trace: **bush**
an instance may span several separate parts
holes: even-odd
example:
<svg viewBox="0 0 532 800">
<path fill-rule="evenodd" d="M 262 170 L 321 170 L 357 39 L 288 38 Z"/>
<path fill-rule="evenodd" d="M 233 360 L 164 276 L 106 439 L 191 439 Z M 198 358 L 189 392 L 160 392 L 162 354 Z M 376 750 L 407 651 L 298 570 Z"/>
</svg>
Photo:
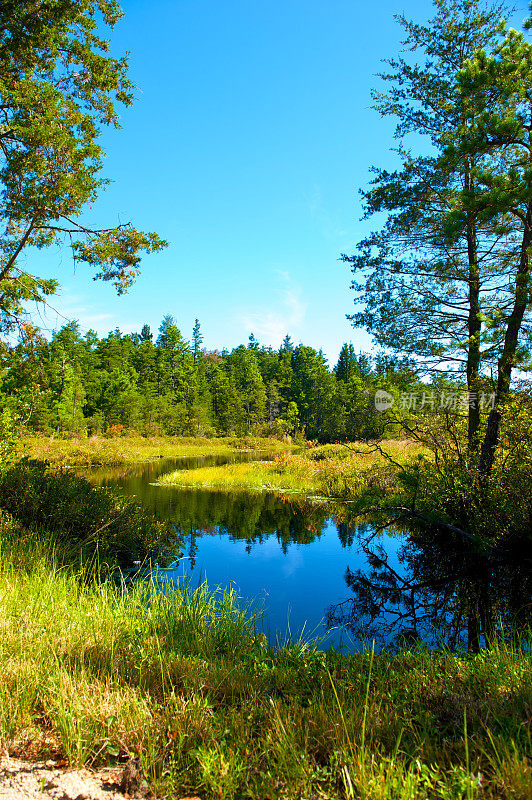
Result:
<svg viewBox="0 0 532 800">
<path fill-rule="evenodd" d="M 437 419 L 431 421 L 429 447 L 432 452 L 431 457 L 421 457 L 403 477 L 407 493 L 414 491 L 417 507 L 421 510 L 437 512 L 448 522 L 476 536 L 492 541 L 519 534 L 532 535 L 532 501 L 530 490 L 532 483 L 532 408 L 528 402 L 516 397 L 508 406 L 503 422 L 496 460 L 488 477 L 480 474 L 478 453 L 468 452 L 464 433 L 456 424 L 449 431 L 443 421 L 438 429 Z"/>
<path fill-rule="evenodd" d="M 19 436 L 17 428 L 17 416 L 7 407 L 0 411 L 0 472 L 8 467 L 13 461 L 15 457 L 16 446 Z"/>
<path fill-rule="evenodd" d="M 50 467 L 49 463 L 24 458 L 0 475 L 0 506 L 25 525 L 42 527 L 57 534 L 59 542 L 76 547 L 81 552 L 97 556 L 100 562 L 128 567 L 138 561 L 155 560 L 164 565 L 172 556 L 171 544 L 166 527 L 132 500 L 105 489 L 93 487 L 88 481 L 70 472 Z"/>
</svg>

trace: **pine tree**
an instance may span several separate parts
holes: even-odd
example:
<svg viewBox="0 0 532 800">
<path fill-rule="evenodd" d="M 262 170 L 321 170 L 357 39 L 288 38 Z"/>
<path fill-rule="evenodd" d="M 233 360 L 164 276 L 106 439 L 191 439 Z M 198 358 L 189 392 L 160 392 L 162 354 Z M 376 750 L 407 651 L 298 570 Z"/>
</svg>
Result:
<svg viewBox="0 0 532 800">
<path fill-rule="evenodd" d="M 266 391 L 258 365 L 256 350 L 238 346 L 230 355 L 227 360 L 231 371 L 232 380 L 238 396 L 241 409 L 241 418 L 239 424 L 240 432 L 252 432 L 265 421 L 266 399 Z"/>
<path fill-rule="evenodd" d="M 465 111 L 465 120 L 456 126 L 446 138 L 447 148 L 445 154 L 450 163 L 460 163 L 466 159 L 472 159 L 471 180 L 478 188 L 472 193 L 466 185 L 457 194 L 449 225 L 451 235 L 456 235 L 466 221 L 472 219 L 499 232 L 501 242 L 495 285 L 490 286 L 491 293 L 496 299 L 495 309 L 488 315 L 479 313 L 479 329 L 484 324 L 493 361 L 496 356 L 493 407 L 490 411 L 480 456 L 480 472 L 484 479 L 492 470 L 499 441 L 502 418 L 510 398 L 512 375 L 516 367 L 530 368 L 532 323 L 532 127 L 530 121 L 532 117 L 532 45 L 521 32 L 501 27 L 505 34 L 503 41 L 492 53 L 480 50 L 463 65 L 458 77 L 459 96 Z M 532 28 L 531 18 L 524 27 Z"/>
<path fill-rule="evenodd" d="M 297 406 L 301 424 L 310 438 L 326 439 L 331 437 L 334 427 L 333 411 L 335 384 L 334 376 L 330 372 L 323 354 L 317 352 L 311 347 L 300 345 L 293 351 L 292 366 L 293 371 L 292 376 L 291 399 Z"/>
<path fill-rule="evenodd" d="M 200 355 L 200 350 L 203 339 L 201 332 L 199 320 L 196 317 L 193 332 L 193 352 L 194 364 L 198 363 Z"/>
<path fill-rule="evenodd" d="M 358 371 L 358 362 L 354 347 L 350 342 L 350 344 L 344 343 L 341 349 L 335 370 L 336 378 L 339 380 L 345 381 L 356 371 Z"/>
<path fill-rule="evenodd" d="M 153 340 L 153 335 L 150 328 L 149 324 L 144 324 L 139 335 L 140 343 L 148 342 Z"/>
<path fill-rule="evenodd" d="M 395 173 L 376 169 L 371 188 L 364 193 L 366 218 L 383 212 L 389 214 L 385 226 L 360 243 L 358 255 L 343 257 L 352 264 L 358 299 L 366 308 L 352 316 L 354 324 L 366 327 L 379 344 L 418 360 L 424 369 L 436 376 L 450 370 L 464 377 L 472 398 L 468 412 L 468 447 L 476 452 L 480 439 L 480 406 L 478 399 L 483 383 L 482 372 L 495 364 L 499 347 L 491 335 L 492 325 L 511 295 L 500 274 L 508 275 L 507 227 L 504 219 L 478 212 L 484 195 L 479 167 L 479 152 L 467 145 L 482 115 L 481 108 L 473 108 L 459 86 L 462 65 L 480 49 L 494 50 L 500 40 L 502 6 L 490 6 L 479 0 L 435 0 L 436 16 L 424 27 L 397 16 L 406 32 L 406 49 L 421 55 L 420 62 L 412 64 L 401 58 L 389 60 L 390 72 L 381 76 L 390 88 L 374 95 L 378 111 L 397 118 L 398 153 L 403 165 Z M 402 141 L 411 133 L 425 135 L 434 155 L 413 156 Z M 467 210 L 460 199 L 467 197 L 471 200 Z"/>
<path fill-rule="evenodd" d="M 249 336 L 248 343 L 248 349 L 253 350 L 258 350 L 259 348 L 259 344 L 254 335 L 252 331 Z"/>
<path fill-rule="evenodd" d="M 194 370 L 193 355 L 188 344 L 183 338 L 180 331 L 171 315 L 167 315 L 162 320 L 157 341 L 158 357 L 159 389 L 162 395 L 166 397 L 166 409 L 164 414 L 174 434 L 184 432 L 187 427 L 194 398 L 193 385 L 193 376 Z M 180 406 L 179 409 L 172 406 Z"/>
<path fill-rule="evenodd" d="M 62 381 L 60 394 L 55 405 L 55 411 L 57 422 L 57 426 L 60 431 L 78 432 L 84 425 L 84 421 L 83 408 L 85 400 L 85 395 L 79 371 L 75 369 L 65 360 L 62 373 Z"/>
</svg>

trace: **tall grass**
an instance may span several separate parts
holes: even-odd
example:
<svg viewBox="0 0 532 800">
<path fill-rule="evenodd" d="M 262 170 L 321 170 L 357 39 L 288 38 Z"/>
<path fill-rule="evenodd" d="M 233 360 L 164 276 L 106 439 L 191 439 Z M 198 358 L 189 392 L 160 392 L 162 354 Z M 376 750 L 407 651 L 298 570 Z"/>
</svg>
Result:
<svg viewBox="0 0 532 800">
<path fill-rule="evenodd" d="M 304 460 L 296 460 L 289 467 L 284 459 L 281 463 L 277 458 L 274 462 L 265 462 L 261 461 L 214 466 L 183 470 L 177 470 L 158 478 L 158 485 L 187 486 L 198 486 L 222 490 L 238 490 L 291 492 L 304 493 L 317 493 L 319 485 L 315 470 L 311 470 Z M 303 468 L 297 469 L 300 464 Z"/>
<path fill-rule="evenodd" d="M 155 588 L 153 583 L 88 582 L 82 565 L 70 565 L 54 540 L 42 531 L 28 531 L 3 514 L 0 527 L 0 745 L 13 754 L 60 754 L 74 764 L 98 765 L 136 759 L 154 793 L 167 796 L 198 794 L 206 798 L 387 798 L 413 798 L 529 800 L 532 790 L 530 722 L 532 714 L 532 668 L 529 650 L 499 640 L 478 657 L 419 649 L 394 655 L 367 650 L 351 656 L 319 651 L 311 644 L 273 649 L 262 635 L 252 609 L 241 607 L 234 593 L 187 585 Z"/>
<path fill-rule="evenodd" d="M 19 444 L 20 455 L 25 455 L 35 459 L 46 460 L 54 464 L 65 466 L 109 466 L 131 464 L 166 457 L 170 458 L 174 457 L 204 455 L 231 455 L 239 452 L 258 450 L 270 453 L 280 452 L 291 448 L 290 444 L 275 439 L 256 437 L 225 437 L 215 438 L 193 437 L 145 437 L 129 435 L 110 438 L 94 436 L 87 438 L 70 438 L 66 439 L 42 436 L 24 437 Z"/>
<path fill-rule="evenodd" d="M 337 498 L 356 498 L 363 492 L 374 489 L 382 492 L 393 486 L 398 468 L 378 452 L 367 446 L 345 445 L 339 444 L 310 448 L 300 453 L 281 452 L 276 454 L 271 462 L 261 461 L 174 471 L 159 478 L 158 485 L 199 486 L 223 490 L 240 490 L 293 492 Z M 418 452 L 419 448 L 407 442 L 388 442 L 386 448 L 394 459 L 406 460 Z"/>
</svg>

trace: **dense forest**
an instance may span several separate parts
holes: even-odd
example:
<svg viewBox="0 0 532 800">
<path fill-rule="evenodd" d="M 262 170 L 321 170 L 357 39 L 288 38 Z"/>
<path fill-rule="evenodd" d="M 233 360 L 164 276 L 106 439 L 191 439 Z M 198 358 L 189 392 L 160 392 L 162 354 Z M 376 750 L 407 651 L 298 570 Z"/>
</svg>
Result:
<svg viewBox="0 0 532 800">
<path fill-rule="evenodd" d="M 322 441 L 374 437 L 382 432 L 382 416 L 375 410 L 374 393 L 379 388 L 398 393 L 411 389 L 418 380 L 409 360 L 380 355 L 357 354 L 352 344 L 344 343 L 335 366 L 331 370 L 323 353 L 303 344 L 294 345 L 288 334 L 278 350 L 259 344 L 251 333 L 248 344 L 221 351 L 203 349 L 200 325 L 197 320 L 190 341 L 186 340 L 170 315 L 163 318 L 157 336 L 145 324 L 139 333 L 123 334 L 117 328 L 101 340 L 92 329 L 83 335 L 78 322 L 69 322 L 47 340 L 37 328 L 26 325 L 18 344 L 5 348 L 0 363 L 0 390 L 6 404 L 28 429 L 50 433 L 119 433 L 128 429 L 143 434 L 196 435 L 245 434 L 302 435 Z"/>
</svg>

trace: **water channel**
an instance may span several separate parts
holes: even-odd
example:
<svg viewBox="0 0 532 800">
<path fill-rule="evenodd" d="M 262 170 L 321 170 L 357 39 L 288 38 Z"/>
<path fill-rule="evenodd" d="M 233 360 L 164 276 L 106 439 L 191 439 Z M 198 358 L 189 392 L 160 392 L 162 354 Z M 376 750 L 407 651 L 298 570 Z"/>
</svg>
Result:
<svg viewBox="0 0 532 800">
<path fill-rule="evenodd" d="M 503 615 L 515 615 L 531 598 L 530 562 L 523 562 L 521 547 L 503 559 L 489 552 L 472 555 L 471 544 L 442 531 L 420 532 L 403 520 L 386 519 L 386 525 L 353 517 L 349 503 L 334 503 L 302 496 L 254 492 L 231 492 L 153 485 L 159 476 L 176 468 L 183 469 L 261 458 L 258 453 L 243 453 L 233 457 L 206 456 L 198 458 L 166 459 L 130 467 L 91 470 L 90 481 L 134 496 L 147 508 L 172 526 L 176 542 L 176 562 L 158 573 L 159 581 L 189 580 L 194 586 L 205 580 L 210 586 L 233 587 L 243 602 L 252 601 L 254 608 L 262 612 L 261 628 L 273 642 L 318 637 L 323 648 L 332 645 L 350 651 L 375 638 L 388 646 L 420 639 L 433 647 L 443 643 L 455 647 L 478 644 L 488 627 Z"/>
</svg>

